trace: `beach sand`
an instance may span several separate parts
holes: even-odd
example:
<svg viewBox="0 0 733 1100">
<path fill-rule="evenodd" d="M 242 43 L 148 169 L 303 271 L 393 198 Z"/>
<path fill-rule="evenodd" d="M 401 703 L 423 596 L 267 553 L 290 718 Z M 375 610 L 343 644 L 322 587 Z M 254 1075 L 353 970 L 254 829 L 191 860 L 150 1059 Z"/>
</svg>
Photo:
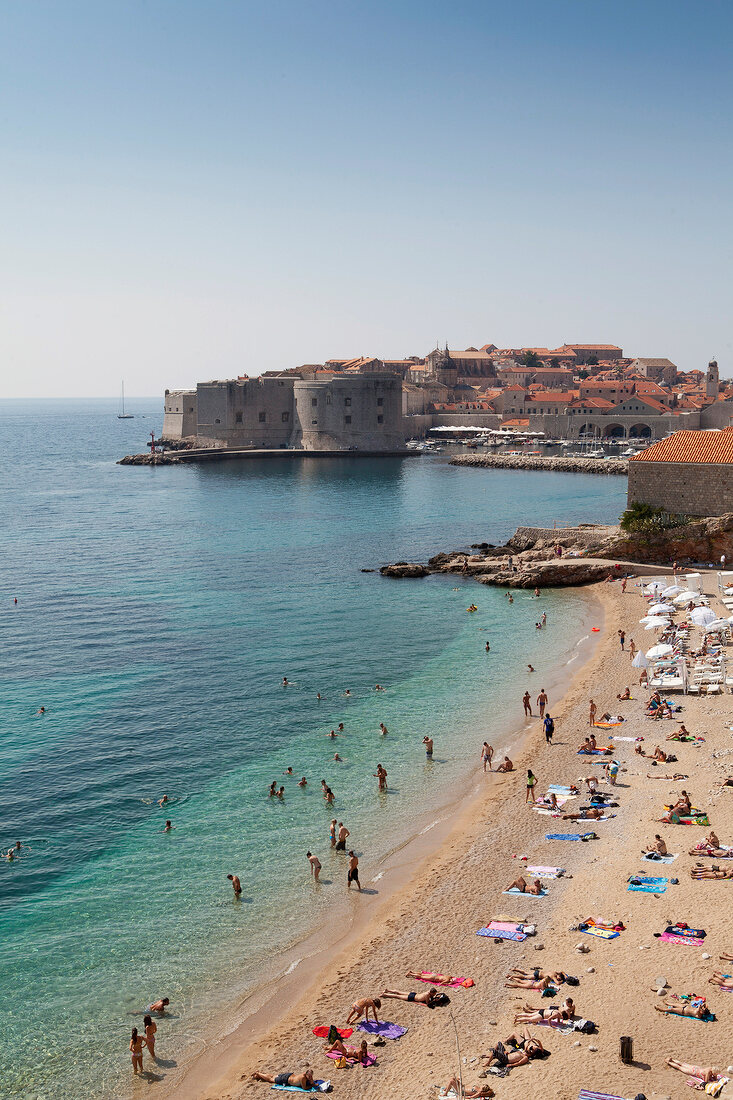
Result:
<svg viewBox="0 0 733 1100">
<path fill-rule="evenodd" d="M 702 746 L 674 743 L 663 746 L 678 756 L 677 764 L 652 766 L 626 741 L 616 743 L 615 757 L 623 763 L 616 790 L 620 804 L 612 820 L 577 824 L 534 812 L 525 803 L 526 767 L 538 776 L 538 791 L 603 771 L 575 751 L 588 731 L 588 699 L 593 696 L 600 712 L 622 713 L 627 720 L 616 732 L 625 737 L 643 736 L 650 753 L 678 724 L 644 718 L 645 692 L 618 641 L 619 626 L 644 649 L 655 639 L 638 623 L 645 610 L 639 587 L 602 584 L 593 587 L 606 612 L 601 643 L 561 701 L 548 707 L 556 721 L 554 745 L 546 745 L 538 718 L 510 775 L 483 774 L 481 795 L 470 801 L 407 881 L 374 915 L 310 969 L 299 970 L 278 1003 L 279 1019 L 272 1021 L 272 1006 L 198 1059 L 175 1085 L 178 1100 L 233 1100 L 267 1094 L 269 1086 L 249 1080 L 254 1069 L 275 1073 L 313 1067 L 316 1077 L 331 1078 L 335 1094 L 349 1098 L 394 1095 L 406 1100 L 434 1096 L 459 1066 L 451 1011 L 459 1034 L 464 1084 L 480 1085 L 478 1055 L 512 1032 L 514 1014 L 523 1004 L 544 1008 L 572 995 L 580 1015 L 597 1022 L 597 1035 L 560 1034 L 547 1027 L 530 1028 L 551 1052 L 549 1059 L 513 1069 L 507 1078 L 486 1078 L 498 1096 L 513 1100 L 533 1095 L 575 1100 L 581 1087 L 631 1097 L 642 1091 L 648 1098 L 690 1095 L 683 1075 L 666 1067 L 666 1057 L 725 1068 L 730 1060 L 727 1038 L 733 1011 L 733 997 L 706 983 L 714 969 L 732 970 L 717 957 L 733 947 L 728 925 L 733 882 L 693 882 L 688 873 L 697 860 L 686 853 L 709 831 L 702 827 L 661 825 L 655 821 L 683 787 L 708 815 L 723 844 L 733 841 L 733 789 L 719 789 L 733 751 L 730 696 L 677 696 L 688 729 L 707 738 Z M 377 1049 L 378 1066 L 340 1070 L 326 1058 L 311 1030 L 317 1023 L 343 1025 L 353 999 L 389 988 L 424 991 L 429 987 L 405 976 L 408 969 L 470 976 L 475 988 L 449 990 L 452 1007 L 433 1009 L 386 999 L 379 1016 L 409 1028 L 400 1040 Z M 532 991 L 503 989 L 506 972 L 513 966 L 561 969 L 580 978 L 578 988 L 563 987 L 551 1001 Z M 656 978 L 665 977 L 672 992 L 707 995 L 716 1023 L 657 1014 Z M 523 870 L 522 855 L 532 864 L 565 867 L 568 876 L 550 882 L 547 897 L 505 896 L 501 891 Z M 490 919 L 534 922 L 539 932 L 522 943 L 499 942 L 475 935 Z M 708 931 L 702 947 L 678 946 L 653 937 L 676 920 Z M 569 930 L 587 917 L 623 920 L 628 929 L 610 942 Z M 660 896 L 627 892 L 627 878 L 634 873 L 681 879 Z M 679 858 L 671 865 L 645 863 L 639 853 L 659 832 Z M 586 843 L 549 841 L 544 834 L 594 830 L 600 839 Z M 619 1037 L 633 1037 L 635 1065 L 623 1065 L 619 1058 Z M 678 771 L 690 777 L 683 783 L 646 778 Z M 616 695 L 629 685 L 634 701 L 617 704 Z M 540 689 L 535 677 L 527 677 L 533 699 Z M 580 941 L 591 950 L 585 955 L 575 949 Z M 707 593 L 714 593 L 714 579 L 706 578 Z"/>
</svg>

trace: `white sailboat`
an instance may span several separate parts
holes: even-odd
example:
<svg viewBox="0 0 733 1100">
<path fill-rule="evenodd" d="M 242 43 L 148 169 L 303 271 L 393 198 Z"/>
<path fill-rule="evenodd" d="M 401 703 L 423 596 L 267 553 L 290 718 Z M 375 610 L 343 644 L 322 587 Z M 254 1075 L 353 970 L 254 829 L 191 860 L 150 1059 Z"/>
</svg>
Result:
<svg viewBox="0 0 733 1100">
<path fill-rule="evenodd" d="M 121 391 L 121 410 L 118 414 L 117 419 L 130 419 L 134 418 L 134 414 L 126 413 L 125 414 L 124 382 L 123 380 Z"/>
</svg>

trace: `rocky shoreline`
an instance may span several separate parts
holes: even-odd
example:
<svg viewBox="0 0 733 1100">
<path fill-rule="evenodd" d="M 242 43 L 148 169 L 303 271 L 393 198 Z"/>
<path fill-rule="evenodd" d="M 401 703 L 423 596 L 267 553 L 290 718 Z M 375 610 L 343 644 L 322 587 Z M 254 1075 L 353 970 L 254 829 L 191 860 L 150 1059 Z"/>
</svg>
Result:
<svg viewBox="0 0 733 1100">
<path fill-rule="evenodd" d="M 621 458 L 598 459 L 587 457 L 574 458 L 558 456 L 546 456 L 491 454 L 461 454 L 452 458 L 449 464 L 454 465 L 485 468 L 490 467 L 507 469 L 528 470 L 533 469 L 566 472 L 623 475 L 628 474 L 628 460 Z"/>
<path fill-rule="evenodd" d="M 621 572 L 649 572 L 650 568 L 669 572 L 671 561 L 677 561 L 682 569 L 687 563 L 717 566 L 723 553 L 728 560 L 733 560 L 733 513 L 718 517 L 702 519 L 661 531 L 628 534 L 616 526 L 587 525 L 574 528 L 559 529 L 519 528 L 504 546 L 485 543 L 474 544 L 469 550 L 455 550 L 435 555 L 426 562 L 398 562 L 380 567 L 381 576 L 399 579 L 421 578 L 440 573 L 468 576 L 483 584 L 514 588 L 573 586 L 593 583 Z"/>
</svg>

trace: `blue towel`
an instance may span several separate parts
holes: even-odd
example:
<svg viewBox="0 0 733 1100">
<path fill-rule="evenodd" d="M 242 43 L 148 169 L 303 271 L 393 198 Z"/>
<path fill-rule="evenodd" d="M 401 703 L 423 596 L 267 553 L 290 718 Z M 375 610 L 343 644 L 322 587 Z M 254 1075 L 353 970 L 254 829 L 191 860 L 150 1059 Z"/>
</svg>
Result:
<svg viewBox="0 0 733 1100">
<path fill-rule="evenodd" d="M 546 834 L 546 839 L 553 840 L 559 840 L 580 841 L 586 838 L 590 838 L 595 835 L 591 833 L 586 833 L 582 834 Z"/>
<path fill-rule="evenodd" d="M 313 1089 L 307 1090 L 298 1086 L 288 1085 L 280 1085 L 272 1084 L 271 1089 L 283 1091 L 292 1091 L 304 1093 L 321 1092 L 326 1092 L 331 1090 L 330 1082 L 323 1080 L 315 1080 Z"/>
<path fill-rule="evenodd" d="M 524 892 L 515 887 L 501 892 L 505 895 L 517 895 L 529 898 L 540 898 L 546 896 L 548 890 L 544 890 L 539 894 L 535 894 L 524 891 Z"/>
<path fill-rule="evenodd" d="M 666 892 L 666 886 L 650 884 L 635 885 L 629 884 L 626 890 L 633 892 L 642 892 L 652 894 L 662 894 Z"/>
</svg>

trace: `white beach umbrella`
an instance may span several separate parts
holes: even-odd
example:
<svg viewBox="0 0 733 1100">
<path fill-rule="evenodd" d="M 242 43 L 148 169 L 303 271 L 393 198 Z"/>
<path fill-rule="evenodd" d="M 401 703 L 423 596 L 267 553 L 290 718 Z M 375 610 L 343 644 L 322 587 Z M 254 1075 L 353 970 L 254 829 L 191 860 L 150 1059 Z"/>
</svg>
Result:
<svg viewBox="0 0 733 1100">
<path fill-rule="evenodd" d="M 691 610 L 690 615 L 691 620 L 697 625 L 702 626 L 706 626 L 713 622 L 717 617 L 714 611 L 708 607 L 696 607 Z"/>
<path fill-rule="evenodd" d="M 682 587 L 676 584 L 673 584 L 663 590 L 662 595 L 664 597 L 671 597 L 677 595 L 683 591 Z"/>
<path fill-rule="evenodd" d="M 647 620 L 644 629 L 648 631 L 660 628 L 661 627 L 668 627 L 671 625 L 668 619 L 658 616 L 650 616 Z"/>
<path fill-rule="evenodd" d="M 665 612 L 673 612 L 677 609 L 672 604 L 665 602 L 660 602 L 649 608 L 648 613 L 650 615 L 661 614 Z"/>
<path fill-rule="evenodd" d="M 665 586 L 663 582 L 653 581 L 655 582 L 651 582 L 644 587 L 644 594 L 648 595 L 652 595 L 660 593 L 664 588 Z"/>
<path fill-rule="evenodd" d="M 632 667 L 639 668 L 648 668 L 648 661 L 644 651 L 639 650 L 635 655 L 632 661 Z"/>
<path fill-rule="evenodd" d="M 684 590 L 672 600 L 675 605 L 683 604 L 699 597 L 699 593 L 696 592 L 689 589 Z"/>
<path fill-rule="evenodd" d="M 657 658 L 668 656 L 673 652 L 673 646 L 666 644 L 659 644 L 646 651 L 646 657 L 653 660 Z"/>
<path fill-rule="evenodd" d="M 705 633 L 719 632 L 725 629 L 730 629 L 730 622 L 726 619 L 716 619 L 709 623 L 706 627 Z"/>
</svg>

